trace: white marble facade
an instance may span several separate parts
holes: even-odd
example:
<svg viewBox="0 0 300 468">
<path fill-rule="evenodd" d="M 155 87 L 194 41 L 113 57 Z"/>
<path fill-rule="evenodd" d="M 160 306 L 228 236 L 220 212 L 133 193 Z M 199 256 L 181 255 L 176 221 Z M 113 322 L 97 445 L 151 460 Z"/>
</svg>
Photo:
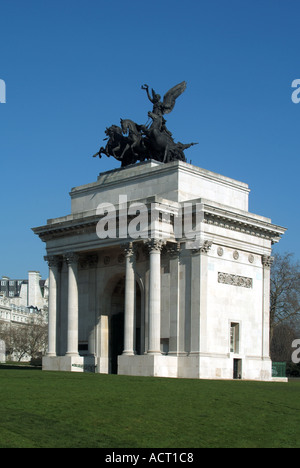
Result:
<svg viewBox="0 0 300 468">
<path fill-rule="evenodd" d="M 279 241 L 286 229 L 271 223 L 270 219 L 250 213 L 248 209 L 249 188 L 247 184 L 177 161 L 166 164 L 150 161 L 100 174 L 97 182 L 71 189 L 72 214 L 62 218 L 50 219 L 45 226 L 33 229 L 46 244 L 49 267 L 49 350 L 42 367 L 47 370 L 90 371 L 131 375 L 189 378 L 271 380 L 271 363 L 269 355 L 269 305 L 271 245 Z M 101 240 L 97 234 L 98 221 L 104 218 L 98 206 L 102 203 L 111 203 L 116 207 L 116 235 Z M 140 235 L 128 238 L 121 229 L 121 222 L 134 223 L 138 201 L 147 207 L 148 230 L 140 223 Z M 197 242 L 193 243 L 185 229 L 178 236 L 178 217 L 187 202 L 191 208 L 191 220 L 193 229 L 198 226 Z"/>
</svg>

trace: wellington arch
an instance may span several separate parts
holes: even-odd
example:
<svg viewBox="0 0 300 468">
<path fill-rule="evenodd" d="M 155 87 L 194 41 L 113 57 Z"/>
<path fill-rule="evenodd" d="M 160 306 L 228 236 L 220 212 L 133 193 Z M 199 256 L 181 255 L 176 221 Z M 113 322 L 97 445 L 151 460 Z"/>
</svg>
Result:
<svg viewBox="0 0 300 468">
<path fill-rule="evenodd" d="M 97 181 L 71 189 L 71 213 L 63 217 L 49 219 L 45 225 L 32 229 L 46 245 L 50 273 L 49 300 L 49 350 L 43 361 L 43 369 L 83 372 L 114 373 L 130 375 L 183 378 L 272 380 L 271 363 L 269 351 L 269 326 L 270 267 L 272 262 L 272 245 L 278 242 L 286 230 L 271 222 L 269 218 L 249 212 L 249 185 L 178 160 L 165 163 L 148 160 L 100 174 Z M 134 209 L 137 205 L 146 207 L 150 230 L 145 233 L 145 226 L 133 237 L 118 236 L 125 208 L 128 223 L 134 220 Z M 97 207 L 105 201 L 115 207 L 115 236 L 100 239 L 97 233 L 97 226 L 102 218 Z M 200 234 L 194 244 L 183 228 L 180 237 L 176 231 L 176 221 L 188 203 L 193 227 L 197 224 Z M 126 207 L 120 205 L 120 194 L 126 201 Z"/>
</svg>

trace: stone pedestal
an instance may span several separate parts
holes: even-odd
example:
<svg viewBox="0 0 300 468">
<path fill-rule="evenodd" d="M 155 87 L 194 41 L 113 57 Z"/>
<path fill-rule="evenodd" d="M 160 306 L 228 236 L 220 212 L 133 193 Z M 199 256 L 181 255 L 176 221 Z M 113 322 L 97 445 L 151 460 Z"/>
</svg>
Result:
<svg viewBox="0 0 300 468">
<path fill-rule="evenodd" d="M 119 356 L 118 361 L 118 374 L 121 375 L 149 376 L 156 377 L 163 377 L 174 378 L 178 377 L 178 358 L 174 356 L 152 355 L 148 354 L 141 356 Z"/>
<path fill-rule="evenodd" d="M 48 371 L 55 371 L 78 372 L 87 372 L 94 373 L 96 369 L 96 362 L 94 356 L 71 356 L 67 355 L 65 356 L 58 356 L 54 357 L 48 356 L 43 357 L 43 370 Z"/>
</svg>

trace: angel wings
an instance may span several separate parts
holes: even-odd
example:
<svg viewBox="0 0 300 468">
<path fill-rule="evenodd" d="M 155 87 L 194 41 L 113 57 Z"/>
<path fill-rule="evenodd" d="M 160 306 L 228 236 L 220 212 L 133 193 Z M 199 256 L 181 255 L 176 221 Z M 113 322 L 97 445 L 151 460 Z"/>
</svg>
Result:
<svg viewBox="0 0 300 468">
<path fill-rule="evenodd" d="M 153 105 L 153 113 L 160 115 L 167 114 L 171 112 L 175 106 L 176 100 L 186 89 L 187 83 L 184 81 L 173 87 L 165 94 L 162 103 L 160 94 L 156 94 L 152 88 L 152 96 L 150 95 L 149 90 L 149 86 L 146 84 L 142 86 L 142 90 L 146 90 L 148 98 Z"/>
</svg>

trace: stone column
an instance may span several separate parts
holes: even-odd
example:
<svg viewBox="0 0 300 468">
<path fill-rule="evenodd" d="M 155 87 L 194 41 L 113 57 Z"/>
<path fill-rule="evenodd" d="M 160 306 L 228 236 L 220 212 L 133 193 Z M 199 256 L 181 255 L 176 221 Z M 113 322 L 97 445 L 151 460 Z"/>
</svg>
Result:
<svg viewBox="0 0 300 468">
<path fill-rule="evenodd" d="M 124 348 L 123 355 L 135 355 L 135 301 L 136 297 L 135 274 L 135 256 L 134 247 L 132 243 L 128 243 L 124 248 L 126 260 L 126 267 L 125 290 L 125 306 L 124 329 Z"/>
<path fill-rule="evenodd" d="M 164 243 L 161 240 L 151 239 L 147 244 L 149 250 L 150 260 L 149 287 L 149 324 L 148 329 L 149 333 L 148 348 L 148 354 L 155 355 L 161 355 L 161 278 L 161 250 Z"/>
<path fill-rule="evenodd" d="M 86 318 L 86 326 L 90 331 L 88 337 L 88 354 L 96 356 L 96 325 L 98 317 L 96 310 L 96 275 L 98 260 L 98 254 L 91 254 L 84 257 L 80 258 L 79 265 L 82 271 L 81 279 L 82 283 L 81 293 L 83 296 L 83 300 L 87 311 Z"/>
<path fill-rule="evenodd" d="M 78 286 L 77 281 L 78 259 L 78 254 L 71 252 L 64 255 L 68 265 L 68 326 L 67 339 L 67 351 L 66 355 L 77 356 L 78 354 Z"/>
<path fill-rule="evenodd" d="M 90 333 L 88 341 L 89 341 L 88 348 L 89 346 L 89 353 L 96 356 L 96 326 L 98 315 L 96 305 L 96 283 L 98 259 L 98 254 L 88 255 L 87 260 L 89 267 L 89 283 L 90 287 L 89 294 L 89 310 L 94 311 L 93 318 L 91 315 L 91 324 L 93 328 L 92 332 Z"/>
<path fill-rule="evenodd" d="M 180 277 L 179 273 L 180 265 L 180 243 L 175 244 L 169 244 L 167 247 L 167 252 L 169 256 L 170 268 L 170 330 L 169 355 L 177 356 L 185 354 L 183 345 L 184 329 L 184 315 L 180 309 Z"/>
<path fill-rule="evenodd" d="M 262 256 L 263 274 L 263 297 L 262 320 L 262 358 L 270 358 L 270 269 L 272 264 L 274 260 L 274 257 L 264 255 Z"/>
<path fill-rule="evenodd" d="M 49 314 L 48 323 L 48 351 L 47 356 L 52 357 L 56 356 L 56 340 L 57 320 L 57 316 L 58 296 L 60 285 L 60 276 L 61 260 L 56 256 L 47 256 L 43 258 L 48 262 L 49 268 L 49 297 L 48 316 Z"/>
</svg>

